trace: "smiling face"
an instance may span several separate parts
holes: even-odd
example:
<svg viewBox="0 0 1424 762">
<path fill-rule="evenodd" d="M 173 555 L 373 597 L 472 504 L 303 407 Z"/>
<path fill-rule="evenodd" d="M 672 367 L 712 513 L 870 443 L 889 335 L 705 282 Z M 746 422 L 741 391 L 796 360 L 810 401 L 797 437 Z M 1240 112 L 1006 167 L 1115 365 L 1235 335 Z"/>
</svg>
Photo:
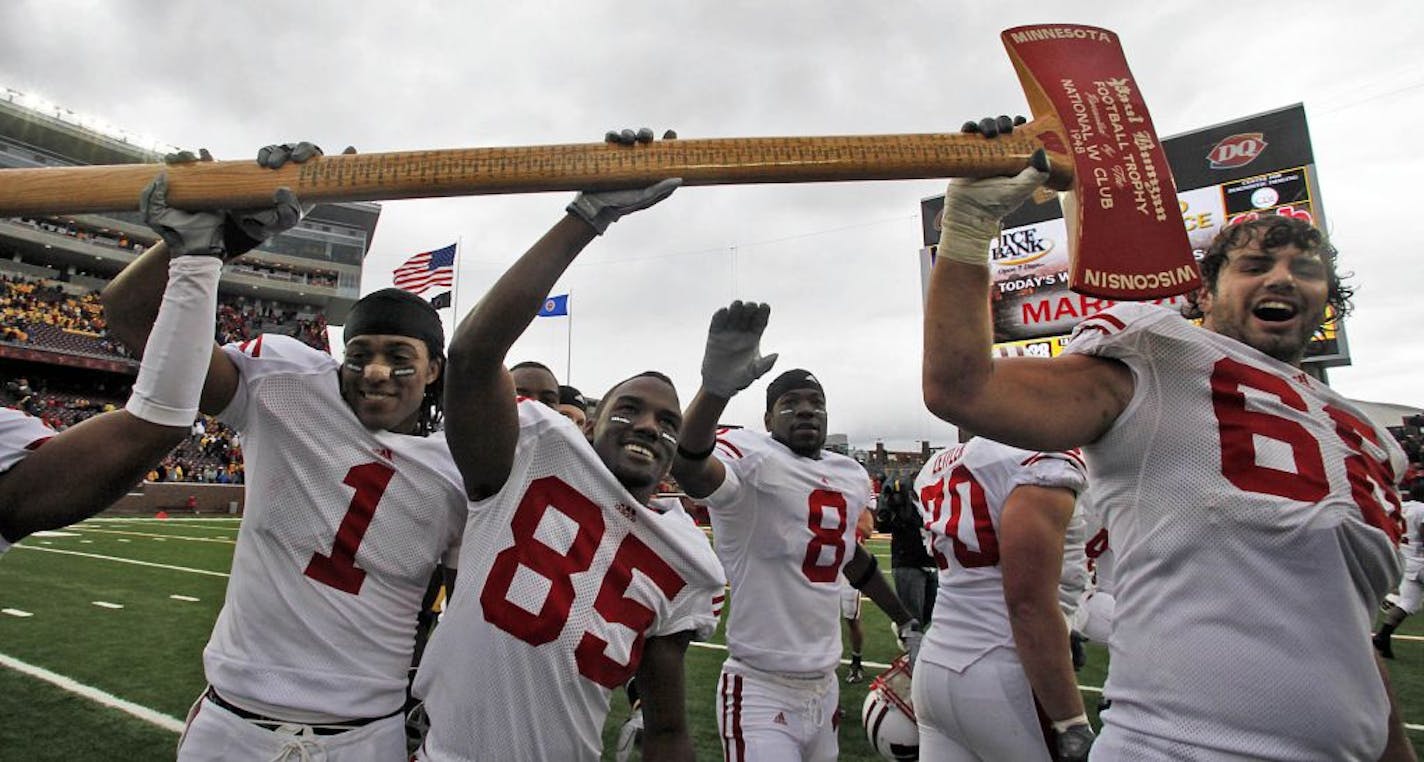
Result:
<svg viewBox="0 0 1424 762">
<path fill-rule="evenodd" d="M 828 420 L 825 397 L 821 391 L 809 389 L 792 389 L 778 397 L 764 416 L 764 422 L 772 437 L 800 456 L 818 458 L 825 442 Z"/>
<path fill-rule="evenodd" d="M 592 423 L 591 439 L 595 452 L 624 487 L 645 505 L 668 472 L 673 460 L 682 418 L 675 389 L 665 381 L 651 376 L 638 376 L 622 383 L 610 391 L 600 406 L 597 417 Z"/>
<path fill-rule="evenodd" d="M 1263 250 L 1259 236 L 1254 236 L 1242 245 L 1229 251 L 1213 286 L 1197 297 L 1205 328 L 1240 341 L 1278 360 L 1299 366 L 1308 344 L 1324 319 L 1329 288 L 1329 266 L 1317 249 L 1302 249 L 1294 243 Z"/>
<path fill-rule="evenodd" d="M 424 341 L 400 335 L 360 335 L 345 344 L 344 360 L 340 370 L 340 388 L 343 397 L 361 423 L 369 429 L 408 433 L 415 431 L 427 385 L 439 378 L 441 364 L 431 358 Z"/>
</svg>

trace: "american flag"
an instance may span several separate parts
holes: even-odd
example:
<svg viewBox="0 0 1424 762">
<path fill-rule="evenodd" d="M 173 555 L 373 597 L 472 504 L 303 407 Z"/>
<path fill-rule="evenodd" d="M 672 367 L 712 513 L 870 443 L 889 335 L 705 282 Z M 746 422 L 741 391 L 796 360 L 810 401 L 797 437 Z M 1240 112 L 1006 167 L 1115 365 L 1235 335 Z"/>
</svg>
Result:
<svg viewBox="0 0 1424 762">
<path fill-rule="evenodd" d="M 456 243 L 443 248 L 418 254 L 410 258 L 394 271 L 394 286 L 419 295 L 432 287 L 453 287 L 454 263 L 456 251 Z"/>
</svg>

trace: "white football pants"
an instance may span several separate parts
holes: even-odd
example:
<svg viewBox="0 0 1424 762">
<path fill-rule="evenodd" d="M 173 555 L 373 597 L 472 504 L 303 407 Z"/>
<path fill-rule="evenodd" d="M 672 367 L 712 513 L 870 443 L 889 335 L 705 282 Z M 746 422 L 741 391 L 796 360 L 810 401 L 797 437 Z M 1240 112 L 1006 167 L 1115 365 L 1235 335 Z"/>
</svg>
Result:
<svg viewBox="0 0 1424 762">
<path fill-rule="evenodd" d="M 1016 653 L 1008 648 L 998 648 L 985 655 L 961 672 L 927 662 L 922 657 L 915 665 L 912 680 L 912 696 L 920 734 L 920 759 L 941 762 L 1051 762 L 1051 755 L 1039 722 L 1031 689 Z"/>
<path fill-rule="evenodd" d="M 724 664 L 718 684 L 718 726 L 726 762 L 832 762 L 838 758 L 838 684 L 834 671 L 815 678 L 793 678 L 760 671 L 729 658 Z"/>
</svg>

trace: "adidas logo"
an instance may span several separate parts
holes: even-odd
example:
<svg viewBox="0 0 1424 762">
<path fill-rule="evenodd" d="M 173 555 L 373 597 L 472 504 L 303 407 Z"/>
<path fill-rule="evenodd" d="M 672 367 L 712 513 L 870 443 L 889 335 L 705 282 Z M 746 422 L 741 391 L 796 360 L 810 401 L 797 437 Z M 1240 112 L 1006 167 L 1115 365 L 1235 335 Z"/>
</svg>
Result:
<svg viewBox="0 0 1424 762">
<path fill-rule="evenodd" d="M 776 724 L 782 725 L 784 726 L 788 724 L 783 712 L 778 712 L 772 721 Z"/>
</svg>

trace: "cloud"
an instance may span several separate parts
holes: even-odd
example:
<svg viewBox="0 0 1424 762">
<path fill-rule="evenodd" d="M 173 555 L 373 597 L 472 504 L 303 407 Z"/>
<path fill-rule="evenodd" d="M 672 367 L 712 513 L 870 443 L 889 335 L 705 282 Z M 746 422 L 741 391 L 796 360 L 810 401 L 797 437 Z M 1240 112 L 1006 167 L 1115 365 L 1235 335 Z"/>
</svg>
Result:
<svg viewBox="0 0 1424 762">
<path fill-rule="evenodd" d="M 1358 313 L 1348 330 L 1357 368 L 1330 372 L 1342 393 L 1421 406 L 1424 395 L 1411 369 L 1420 355 L 1408 189 L 1423 168 L 1409 129 L 1424 108 L 1424 67 L 1414 62 L 1421 18 L 1413 3 L 1254 5 L 1211 0 L 1164 8 L 1123 1 L 1071 8 L 1039 1 L 1006 7 L 957 3 L 766 2 L 476 3 L 105 2 L 38 1 L 0 4 L 0 27 L 10 31 L 0 55 L 0 82 L 182 146 L 207 146 L 222 158 L 238 158 L 271 141 L 310 138 L 332 150 L 353 143 L 364 151 L 595 141 L 607 129 L 628 126 L 675 127 L 684 137 L 951 132 L 966 118 L 1027 109 L 1021 90 L 997 36 L 1003 27 L 1051 19 L 1100 24 L 1119 32 L 1161 132 L 1171 134 L 1304 100 L 1313 133 L 1325 212 L 1361 291 Z M 832 427 L 859 443 L 949 439 L 949 427 L 928 417 L 919 398 L 919 199 L 943 190 L 939 181 L 682 189 L 665 204 L 619 223 L 583 255 L 558 288 L 576 293 L 572 341 L 557 321 L 538 321 L 511 356 L 544 358 L 560 372 L 571 358 L 575 384 L 593 391 L 645 366 L 668 369 L 686 396 L 695 388 L 703 333 L 712 310 L 734 297 L 768 300 L 775 309 L 767 339 L 788 363 L 814 368 L 829 387 Z M 387 202 L 366 269 L 367 290 L 388 284 L 390 269 L 414 252 L 462 239 L 461 305 L 466 307 L 561 214 L 569 194 Z M 728 412 L 738 423 L 759 424 L 758 385 Z"/>
</svg>

